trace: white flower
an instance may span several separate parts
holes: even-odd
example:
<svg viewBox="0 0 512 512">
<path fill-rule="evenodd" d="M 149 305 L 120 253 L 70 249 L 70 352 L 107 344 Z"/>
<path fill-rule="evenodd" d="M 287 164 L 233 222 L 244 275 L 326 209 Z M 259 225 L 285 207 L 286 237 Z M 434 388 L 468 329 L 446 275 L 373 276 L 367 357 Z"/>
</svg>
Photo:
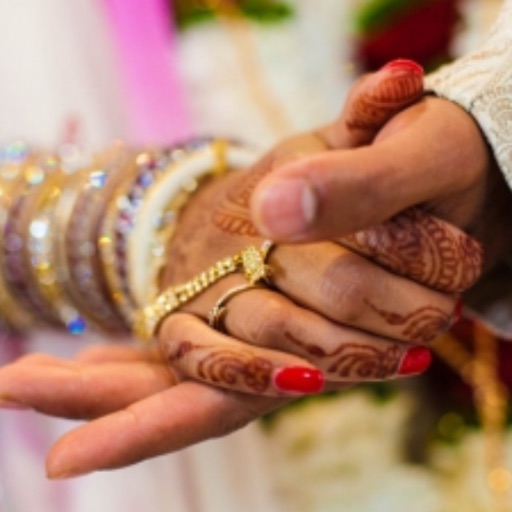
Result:
<svg viewBox="0 0 512 512">
<path fill-rule="evenodd" d="M 273 454 L 273 466 L 276 489 L 281 501 L 283 512 L 352 512 L 381 512 L 406 510 L 410 512 L 440 512 L 440 501 L 435 479 L 426 468 L 416 467 L 403 462 L 402 446 L 407 420 L 411 412 L 412 400 L 404 393 L 386 402 L 378 402 L 365 391 L 355 391 L 334 399 L 311 402 L 291 410 L 278 418 L 270 432 Z"/>
</svg>

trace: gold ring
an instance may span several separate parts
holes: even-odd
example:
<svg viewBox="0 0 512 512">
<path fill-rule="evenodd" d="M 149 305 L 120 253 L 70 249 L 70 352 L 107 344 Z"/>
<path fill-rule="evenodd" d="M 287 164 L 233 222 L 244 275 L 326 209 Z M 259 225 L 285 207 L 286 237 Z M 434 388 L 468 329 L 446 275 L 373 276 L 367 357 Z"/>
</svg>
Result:
<svg viewBox="0 0 512 512">
<path fill-rule="evenodd" d="M 153 339 L 164 319 L 221 279 L 230 274 L 241 271 L 244 275 L 247 282 L 246 288 L 251 287 L 263 282 L 269 284 L 272 275 L 271 268 L 266 264 L 266 260 L 274 245 L 272 241 L 266 239 L 260 247 L 250 246 L 234 256 L 222 259 L 206 270 L 186 283 L 176 286 L 171 286 L 165 290 L 149 305 L 136 311 L 132 325 L 132 332 L 142 341 L 149 341 Z"/>
<path fill-rule="evenodd" d="M 221 332 L 226 332 L 223 320 L 226 312 L 227 312 L 227 303 L 237 295 L 245 291 L 253 289 L 264 288 L 263 285 L 256 283 L 246 283 L 230 289 L 218 299 L 208 315 L 208 322 L 211 327 Z"/>
<path fill-rule="evenodd" d="M 239 256 L 245 277 L 249 284 L 255 284 L 262 281 L 269 283 L 272 273 L 270 266 L 266 264 L 266 261 L 270 252 L 274 248 L 274 243 L 269 240 L 265 240 L 260 247 L 250 246 L 242 251 Z"/>
</svg>

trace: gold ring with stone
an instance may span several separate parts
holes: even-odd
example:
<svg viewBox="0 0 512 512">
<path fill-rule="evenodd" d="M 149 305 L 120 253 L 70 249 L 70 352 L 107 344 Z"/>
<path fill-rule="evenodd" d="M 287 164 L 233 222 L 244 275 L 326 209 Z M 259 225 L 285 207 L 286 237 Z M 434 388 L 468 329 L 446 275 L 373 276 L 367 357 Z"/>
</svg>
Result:
<svg viewBox="0 0 512 512">
<path fill-rule="evenodd" d="M 249 246 L 234 256 L 225 258 L 217 262 L 211 267 L 186 283 L 176 286 L 171 286 L 165 290 L 150 304 L 136 312 L 132 326 L 132 330 L 136 337 L 143 341 L 149 341 L 153 339 L 164 319 L 221 279 L 226 276 L 238 271 L 242 271 L 247 282 L 246 286 L 253 287 L 259 283 L 270 283 L 272 270 L 265 262 L 274 245 L 270 240 L 265 240 L 260 247 Z"/>
</svg>

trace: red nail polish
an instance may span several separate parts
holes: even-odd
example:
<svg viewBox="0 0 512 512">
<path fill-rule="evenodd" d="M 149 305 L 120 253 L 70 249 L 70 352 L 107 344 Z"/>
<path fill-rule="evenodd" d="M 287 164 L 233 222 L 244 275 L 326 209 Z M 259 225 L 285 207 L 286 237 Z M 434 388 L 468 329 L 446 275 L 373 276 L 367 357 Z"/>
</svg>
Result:
<svg viewBox="0 0 512 512">
<path fill-rule="evenodd" d="M 424 347 L 418 346 L 409 349 L 405 354 L 398 371 L 398 375 L 405 376 L 424 373 L 428 369 L 432 361 L 431 351 Z"/>
<path fill-rule="evenodd" d="M 420 75 L 424 75 L 424 70 L 422 66 L 414 61 L 407 59 L 398 59 L 391 61 L 385 65 L 382 69 L 396 69 L 413 72 Z"/>
<path fill-rule="evenodd" d="M 322 372 L 313 368 L 301 367 L 287 367 L 277 371 L 274 376 L 274 386 L 279 390 L 287 393 L 312 394 L 322 391 L 324 384 L 324 378 Z"/>
</svg>

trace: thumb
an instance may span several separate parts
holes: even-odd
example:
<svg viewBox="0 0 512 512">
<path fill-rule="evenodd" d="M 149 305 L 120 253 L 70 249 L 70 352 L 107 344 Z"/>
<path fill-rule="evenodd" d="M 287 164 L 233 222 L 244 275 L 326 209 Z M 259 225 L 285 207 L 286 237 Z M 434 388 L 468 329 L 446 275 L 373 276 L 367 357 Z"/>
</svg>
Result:
<svg viewBox="0 0 512 512">
<path fill-rule="evenodd" d="M 251 212 L 257 229 L 265 236 L 278 241 L 305 241 L 333 239 L 375 226 L 411 206 L 427 204 L 432 213 L 462 228 L 466 227 L 480 201 L 478 194 L 486 187 L 482 177 L 488 157 L 484 143 L 477 126 L 466 112 L 444 100 L 427 98 L 407 109 L 395 118 L 397 129 L 376 144 L 355 149 L 328 151 L 290 162 L 269 175 L 257 185 L 251 199 Z"/>
<path fill-rule="evenodd" d="M 328 151 L 308 156 L 288 163 L 262 180 L 257 186 L 251 197 L 251 213 L 257 230 L 264 236 L 276 241 L 299 242 L 332 239 L 350 234 L 378 224 L 406 208 L 420 202 L 424 198 L 425 187 L 407 179 L 407 174 L 393 165 L 397 157 L 390 144 L 385 142 L 376 146 L 365 146 L 357 149 Z"/>
</svg>

